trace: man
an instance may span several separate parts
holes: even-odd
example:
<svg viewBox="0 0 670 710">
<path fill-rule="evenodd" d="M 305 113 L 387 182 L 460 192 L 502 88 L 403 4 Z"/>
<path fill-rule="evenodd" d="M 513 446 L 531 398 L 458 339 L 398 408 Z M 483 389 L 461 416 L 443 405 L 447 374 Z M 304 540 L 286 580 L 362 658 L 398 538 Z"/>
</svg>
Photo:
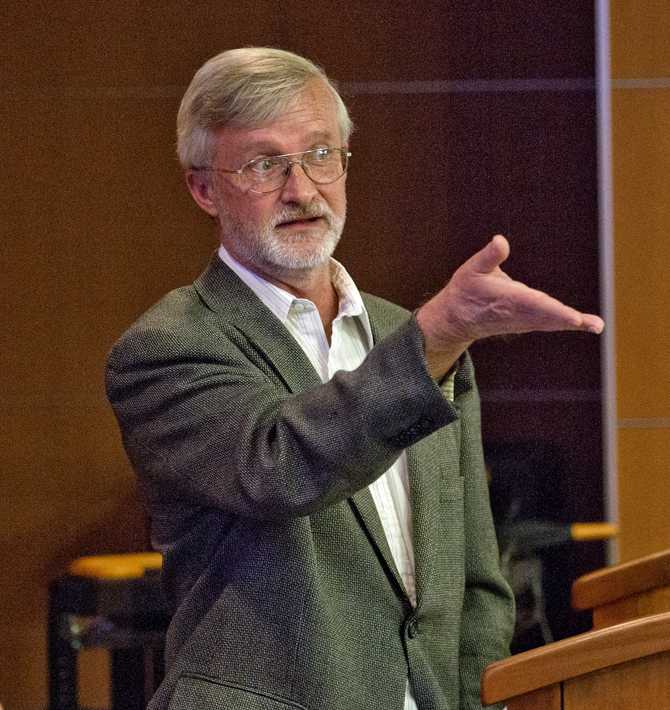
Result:
<svg viewBox="0 0 670 710">
<path fill-rule="evenodd" d="M 178 118 L 178 151 L 194 201 L 216 221 L 221 246 L 208 268 L 192 286 L 173 291 L 149 311 L 116 343 L 108 363 L 108 392 L 152 518 L 153 541 L 164 554 L 164 587 L 174 614 L 167 640 L 167 675 L 150 708 L 188 709 L 435 710 L 478 707 L 481 669 L 507 653 L 513 613 L 509 590 L 499 572 L 482 459 L 477 391 L 466 347 L 478 338 L 501 333 L 562 329 L 600 331 L 603 323 L 509 279 L 499 268 L 510 248 L 499 235 L 457 271 L 447 286 L 413 315 L 375 297 L 360 294 L 342 266 L 330 258 L 344 227 L 350 121 L 342 100 L 321 70 L 301 57 L 275 49 L 247 48 L 215 56 L 197 72 L 183 99 Z"/>
</svg>

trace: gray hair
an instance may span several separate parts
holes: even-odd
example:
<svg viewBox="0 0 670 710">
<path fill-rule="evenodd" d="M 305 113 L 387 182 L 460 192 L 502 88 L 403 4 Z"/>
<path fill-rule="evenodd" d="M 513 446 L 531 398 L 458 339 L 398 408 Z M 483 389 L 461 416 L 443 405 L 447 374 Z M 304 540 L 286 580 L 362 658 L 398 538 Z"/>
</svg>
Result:
<svg viewBox="0 0 670 710">
<path fill-rule="evenodd" d="M 182 100 L 177 117 L 177 151 L 180 163 L 185 169 L 210 165 L 215 153 L 215 130 L 227 125 L 253 127 L 277 119 L 311 79 L 320 78 L 331 92 L 335 101 L 337 117 L 343 144 L 347 143 L 353 127 L 348 111 L 333 82 L 329 80 L 324 71 L 306 58 L 284 50 L 262 47 L 249 47 L 226 51 L 208 60 L 195 74 Z"/>
</svg>

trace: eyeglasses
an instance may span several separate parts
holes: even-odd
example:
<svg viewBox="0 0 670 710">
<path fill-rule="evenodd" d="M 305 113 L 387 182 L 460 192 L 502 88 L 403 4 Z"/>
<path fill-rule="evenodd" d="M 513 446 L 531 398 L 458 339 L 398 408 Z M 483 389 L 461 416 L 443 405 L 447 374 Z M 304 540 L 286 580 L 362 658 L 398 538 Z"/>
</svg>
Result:
<svg viewBox="0 0 670 710">
<path fill-rule="evenodd" d="M 344 148 L 322 147 L 302 152 L 272 156 L 264 156 L 253 159 L 236 170 L 207 167 L 198 167 L 193 169 L 239 175 L 249 191 L 260 194 L 265 194 L 281 189 L 287 182 L 293 165 L 300 165 L 307 176 L 316 184 L 329 184 L 335 182 L 345 174 L 351 153 Z"/>
</svg>

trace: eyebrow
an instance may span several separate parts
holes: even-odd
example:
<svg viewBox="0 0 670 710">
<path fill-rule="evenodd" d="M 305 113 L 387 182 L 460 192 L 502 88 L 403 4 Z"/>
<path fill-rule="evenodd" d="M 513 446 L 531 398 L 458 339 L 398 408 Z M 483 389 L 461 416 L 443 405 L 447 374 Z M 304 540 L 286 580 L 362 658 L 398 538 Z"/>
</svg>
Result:
<svg viewBox="0 0 670 710">
<path fill-rule="evenodd" d="M 261 140 L 257 143 L 253 142 L 244 148 L 242 153 L 250 159 L 263 155 L 271 156 L 284 154 L 283 149 L 277 147 L 277 144 L 271 141 Z M 308 145 L 313 146 L 317 143 L 324 142 L 330 145 L 333 139 L 333 135 L 329 132 L 321 131 L 317 131 L 308 136 Z M 312 148 L 306 148 L 307 151 Z"/>
</svg>

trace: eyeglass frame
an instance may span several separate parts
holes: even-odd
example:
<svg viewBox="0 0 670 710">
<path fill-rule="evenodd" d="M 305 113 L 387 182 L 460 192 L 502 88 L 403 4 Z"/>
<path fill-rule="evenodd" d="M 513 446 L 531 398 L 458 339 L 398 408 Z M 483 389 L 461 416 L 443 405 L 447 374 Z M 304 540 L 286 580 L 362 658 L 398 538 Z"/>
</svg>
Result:
<svg viewBox="0 0 670 710">
<path fill-rule="evenodd" d="M 191 169 L 198 171 L 220 172 L 226 174 L 236 174 L 242 178 L 244 178 L 243 172 L 247 167 L 256 162 L 265 159 L 285 159 L 297 156 L 301 156 L 299 160 L 286 160 L 286 167 L 283 173 L 284 177 L 284 181 L 276 187 L 266 191 L 261 191 L 256 189 L 252 186 L 247 189 L 255 194 L 270 194 L 284 187 L 289 178 L 291 171 L 293 165 L 299 165 L 307 177 L 316 185 L 322 185 L 333 184 L 343 177 L 347 172 L 349 159 L 353 154 L 345 147 L 334 148 L 327 146 L 320 147 L 294 153 L 275 155 L 262 155 L 254 158 L 245 163 L 238 169 L 234 170 L 222 168 L 216 168 L 209 166 L 195 166 Z M 313 179 L 304 165 L 304 158 L 307 154 L 314 153 L 326 149 L 332 151 L 337 151 L 343 159 L 343 172 L 336 178 L 326 182 L 321 182 Z"/>
</svg>

